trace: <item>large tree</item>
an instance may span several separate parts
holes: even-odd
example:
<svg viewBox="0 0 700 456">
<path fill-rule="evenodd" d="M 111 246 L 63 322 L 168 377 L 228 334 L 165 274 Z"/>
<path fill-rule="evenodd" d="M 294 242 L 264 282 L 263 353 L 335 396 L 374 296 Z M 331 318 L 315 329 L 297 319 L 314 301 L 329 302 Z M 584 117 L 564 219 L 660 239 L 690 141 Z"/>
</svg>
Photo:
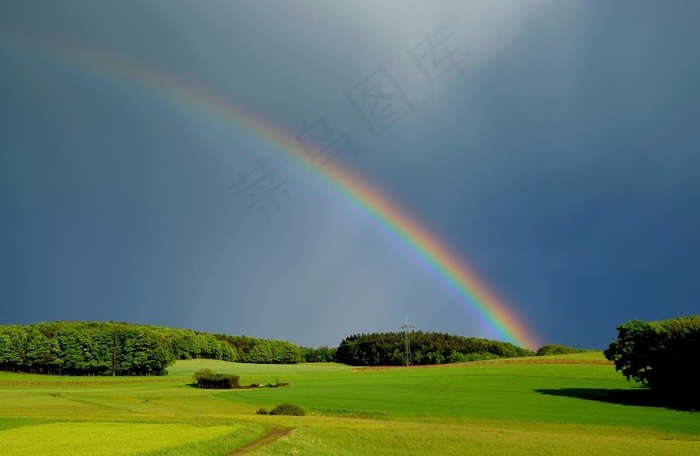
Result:
<svg viewBox="0 0 700 456">
<path fill-rule="evenodd" d="M 659 394 L 695 404 L 700 403 L 697 385 L 697 364 L 700 351 L 700 316 L 695 315 L 660 321 L 650 322 L 635 320 L 618 327 L 618 337 L 605 352 L 606 358 L 614 362 L 617 370 L 622 372 L 626 377 L 646 385 Z"/>
</svg>

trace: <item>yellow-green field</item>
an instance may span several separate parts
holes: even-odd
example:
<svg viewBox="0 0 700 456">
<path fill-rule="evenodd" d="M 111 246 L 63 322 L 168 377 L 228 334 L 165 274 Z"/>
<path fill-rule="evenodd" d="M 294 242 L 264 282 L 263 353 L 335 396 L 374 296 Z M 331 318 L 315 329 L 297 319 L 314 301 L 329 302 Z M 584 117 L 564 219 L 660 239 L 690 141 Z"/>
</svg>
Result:
<svg viewBox="0 0 700 456">
<path fill-rule="evenodd" d="M 226 455 L 265 436 L 270 430 L 293 429 L 289 434 L 245 448 L 247 454 L 267 455 L 510 454 L 700 454 L 700 413 L 647 405 L 645 391 L 626 381 L 598 352 L 572 355 L 505 360 L 422 368 L 358 369 L 338 364 L 250 365 L 203 360 L 182 361 L 171 367 L 169 376 L 149 378 L 63 377 L 0 373 L 0 454 L 55 454 Z M 290 387 L 226 391 L 201 390 L 188 386 L 193 372 L 201 367 L 241 375 L 241 384 L 289 382 Z M 306 417 L 261 416 L 254 413 L 261 407 L 270 408 L 287 401 L 306 408 Z"/>
</svg>

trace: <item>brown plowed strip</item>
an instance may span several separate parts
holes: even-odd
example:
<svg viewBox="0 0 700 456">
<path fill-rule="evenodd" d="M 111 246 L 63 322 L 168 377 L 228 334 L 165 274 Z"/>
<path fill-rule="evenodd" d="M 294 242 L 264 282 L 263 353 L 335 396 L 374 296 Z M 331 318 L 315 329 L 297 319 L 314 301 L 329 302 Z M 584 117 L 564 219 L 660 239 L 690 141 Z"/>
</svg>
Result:
<svg viewBox="0 0 700 456">
<path fill-rule="evenodd" d="M 247 453 L 253 451 L 271 443 L 281 438 L 290 433 L 294 429 L 288 428 L 283 429 L 277 428 L 273 428 L 264 436 L 247 444 L 246 445 L 235 450 L 228 455 L 230 456 L 237 455 Z"/>
</svg>

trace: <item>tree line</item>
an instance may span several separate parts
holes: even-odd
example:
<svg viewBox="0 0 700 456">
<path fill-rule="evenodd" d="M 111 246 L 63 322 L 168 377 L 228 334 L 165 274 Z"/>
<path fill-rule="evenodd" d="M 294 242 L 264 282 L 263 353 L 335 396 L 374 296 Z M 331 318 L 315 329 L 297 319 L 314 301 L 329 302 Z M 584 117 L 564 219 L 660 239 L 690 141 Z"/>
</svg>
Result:
<svg viewBox="0 0 700 456">
<path fill-rule="evenodd" d="M 219 334 L 215 335 L 218 340 L 226 343 L 235 349 L 238 354 L 238 362 L 262 364 L 293 364 L 305 362 L 304 355 L 304 350 L 300 347 L 289 342 L 283 341 L 264 339 L 260 339 L 247 336 L 235 336 Z"/>
<path fill-rule="evenodd" d="M 191 330 L 113 322 L 54 322 L 28 325 L 14 325 L 0 326 L 0 369 L 7 371 L 67 375 L 162 375 L 166 373 L 166 368 L 178 359 L 205 358 L 235 361 L 238 356 L 234 348 L 210 334 L 198 333 Z"/>
<path fill-rule="evenodd" d="M 335 360 L 335 348 L 326 347 L 314 348 L 300 347 L 289 342 L 219 334 L 211 334 L 185 329 L 158 326 L 111 322 L 53 322 L 27 325 L 0 325 L 0 370 L 18 372 L 65 375 L 162 375 L 175 360 L 200 358 L 251 363 L 276 364 L 291 364 L 303 362 L 330 362 Z"/>
<path fill-rule="evenodd" d="M 451 363 L 509 357 L 533 356 L 534 352 L 509 343 L 484 339 L 451 335 L 444 333 L 416 331 L 410 334 L 410 348 L 412 365 L 425 365 Z M 336 361 L 342 363 L 359 366 L 406 365 L 406 359 L 404 346 L 406 334 L 397 332 L 352 335 L 343 340 L 337 350 Z"/>
<path fill-rule="evenodd" d="M 585 350 L 559 344 L 548 344 L 539 348 L 536 352 L 536 356 L 562 355 L 566 354 L 581 353 L 587 351 Z"/>
<path fill-rule="evenodd" d="M 0 370 L 18 372 L 67 375 L 163 375 L 175 360 L 204 358 L 237 362 L 267 364 L 292 364 L 304 362 L 337 362 L 355 365 L 405 365 L 403 333 L 382 333 L 354 335 L 343 340 L 338 348 L 324 346 L 319 348 L 300 347 L 290 342 L 220 334 L 211 334 L 186 329 L 113 322 L 53 322 L 27 325 L 0 325 Z M 412 364 L 439 364 L 505 357 L 531 356 L 532 352 L 509 343 L 437 333 L 416 332 L 411 334 Z"/>
<path fill-rule="evenodd" d="M 215 334 L 216 339 L 230 344 L 238 355 L 237 362 L 263 364 L 288 364 L 322 362 L 334 362 L 337 348 L 323 346 L 316 348 L 302 347 L 286 341 L 255 338 L 248 336 L 238 336 L 219 334 Z"/>
</svg>

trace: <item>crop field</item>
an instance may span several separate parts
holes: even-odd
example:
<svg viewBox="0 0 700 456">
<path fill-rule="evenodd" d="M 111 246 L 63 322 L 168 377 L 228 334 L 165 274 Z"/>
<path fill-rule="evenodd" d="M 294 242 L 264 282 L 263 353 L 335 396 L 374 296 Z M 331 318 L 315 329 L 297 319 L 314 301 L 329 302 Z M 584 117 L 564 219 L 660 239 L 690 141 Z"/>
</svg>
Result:
<svg viewBox="0 0 700 456">
<path fill-rule="evenodd" d="M 230 454 L 272 455 L 507 454 L 700 454 L 700 412 L 663 407 L 650 401 L 646 390 L 626 381 L 597 351 L 572 355 L 513 359 L 431 367 L 399 368 L 356 368 L 338 364 L 256 365 L 204 360 L 179 361 L 162 377 L 66 377 L 0 373 L 0 442 L 2 455 L 53 454 L 225 455 Z M 230 390 L 201 390 L 189 386 L 193 371 L 206 367 L 218 372 L 240 374 L 241 384 L 287 382 L 289 387 Z M 294 403 L 304 408 L 308 416 L 296 417 L 256 415 L 258 408 L 270 409 L 281 403 Z"/>
</svg>

